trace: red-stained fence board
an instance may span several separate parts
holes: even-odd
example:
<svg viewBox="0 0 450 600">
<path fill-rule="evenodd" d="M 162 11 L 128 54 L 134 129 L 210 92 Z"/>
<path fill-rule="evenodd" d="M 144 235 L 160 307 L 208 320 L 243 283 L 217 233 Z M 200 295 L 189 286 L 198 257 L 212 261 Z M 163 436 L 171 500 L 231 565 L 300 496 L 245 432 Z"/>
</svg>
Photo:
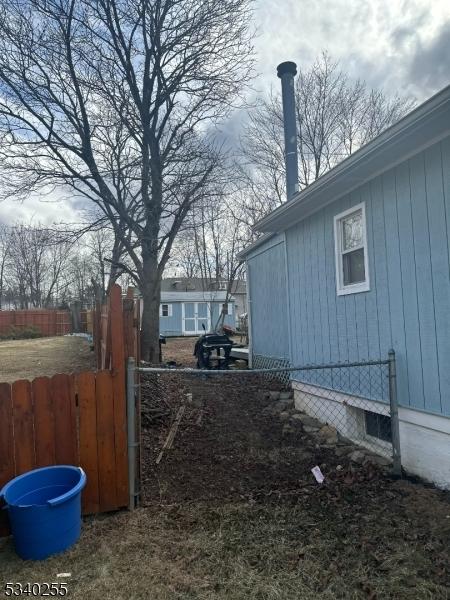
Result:
<svg viewBox="0 0 450 600">
<path fill-rule="evenodd" d="M 79 441 L 80 465 L 84 470 L 87 476 L 87 484 L 83 494 L 83 511 L 86 515 L 99 512 L 99 483 L 97 447 L 97 411 L 95 385 L 95 372 L 85 372 L 76 375 L 76 384 L 78 397 L 79 415 Z"/>
<path fill-rule="evenodd" d="M 31 382 L 24 380 L 19 380 L 12 384 L 13 413 L 14 433 L 15 445 L 14 443 L 16 475 L 21 474 L 35 467 L 35 454 L 34 433 L 33 412 L 31 390 Z"/>
<path fill-rule="evenodd" d="M 100 511 L 103 512 L 115 510 L 118 506 L 116 496 L 116 473 L 115 452 L 114 429 L 114 408 L 112 376 L 109 371 L 99 371 L 96 376 L 97 431 L 97 445 L 98 461 L 99 483 L 99 497 Z"/>
<path fill-rule="evenodd" d="M 57 464 L 78 465 L 79 459 L 77 449 L 77 428 L 75 408 L 75 400 L 71 383 L 71 377 L 66 374 L 56 374 L 51 379 L 51 392 L 55 421 L 55 456 Z"/>
<path fill-rule="evenodd" d="M 7 383 L 0 383 L 0 488 L 15 476 L 14 457 L 13 420 L 11 386 Z M 9 524 L 6 511 L 0 510 L 0 536 L 5 536 L 10 534 Z"/>
<path fill-rule="evenodd" d="M 0 383 L 0 487 L 13 478 L 15 474 L 14 457 L 13 422 L 13 413 L 11 391 L 11 386 L 7 383 Z"/>
<path fill-rule="evenodd" d="M 50 379 L 47 377 L 38 377 L 32 381 L 32 389 L 34 408 L 35 441 L 36 457 L 36 467 L 42 467 L 56 464 L 55 438 L 55 423 L 52 394 L 50 388 Z"/>
</svg>

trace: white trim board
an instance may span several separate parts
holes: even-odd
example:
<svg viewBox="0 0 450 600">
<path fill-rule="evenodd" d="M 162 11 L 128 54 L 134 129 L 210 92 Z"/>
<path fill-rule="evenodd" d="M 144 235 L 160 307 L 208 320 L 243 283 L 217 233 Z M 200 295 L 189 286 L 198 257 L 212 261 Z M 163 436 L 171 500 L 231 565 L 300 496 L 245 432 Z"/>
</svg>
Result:
<svg viewBox="0 0 450 600">
<path fill-rule="evenodd" d="M 368 398 L 353 395 L 329 388 L 303 382 L 293 379 L 292 384 L 293 389 L 321 399 L 326 399 L 331 401 L 366 410 L 370 410 L 379 414 L 385 415 L 389 415 L 390 411 L 388 403 Z"/>
<path fill-rule="evenodd" d="M 368 252 L 365 202 L 362 202 L 334 216 L 333 222 L 334 228 L 335 253 L 336 289 L 338 296 L 370 291 L 370 286 Z M 347 217 L 361 210 L 362 222 L 362 232 L 363 240 L 362 247 L 364 254 L 364 270 L 365 280 L 360 282 L 345 285 L 344 280 L 343 257 L 345 252 L 342 246 L 342 229 L 341 222 Z M 361 248 L 354 248 L 356 250 Z"/>
</svg>

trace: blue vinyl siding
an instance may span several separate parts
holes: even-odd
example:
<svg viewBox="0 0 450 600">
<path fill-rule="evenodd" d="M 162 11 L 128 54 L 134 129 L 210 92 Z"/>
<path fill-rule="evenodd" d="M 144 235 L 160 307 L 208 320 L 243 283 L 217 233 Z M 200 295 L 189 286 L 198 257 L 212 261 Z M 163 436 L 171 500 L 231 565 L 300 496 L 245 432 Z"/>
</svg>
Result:
<svg viewBox="0 0 450 600">
<path fill-rule="evenodd" d="M 160 316 L 160 332 L 161 334 L 169 337 L 174 336 L 182 336 L 182 303 L 178 302 L 168 303 L 165 302 L 164 304 L 172 304 L 172 316 L 168 317 Z"/>
<path fill-rule="evenodd" d="M 289 344 L 287 320 L 288 314 L 286 288 L 286 273 L 285 252 L 283 236 L 274 239 L 270 240 L 264 245 L 258 248 L 254 252 L 247 260 L 247 276 L 251 315 L 252 341 L 252 350 L 254 354 L 277 358 L 289 358 Z"/>
<path fill-rule="evenodd" d="M 168 337 L 172 337 L 183 336 L 182 306 L 183 302 L 178 301 L 176 302 L 163 302 L 162 304 L 172 304 L 172 316 L 168 316 L 166 317 L 160 316 L 160 333 Z M 214 328 L 218 320 L 222 306 L 222 302 L 210 302 L 211 318 L 211 328 Z M 225 315 L 224 324 L 235 327 L 235 307 L 234 302 L 231 302 L 232 308 L 232 315 Z"/>
<path fill-rule="evenodd" d="M 285 284 L 289 295 L 291 338 L 291 363 L 296 364 L 322 363 L 386 358 L 389 348 L 395 348 L 397 358 L 399 399 L 401 404 L 439 414 L 450 415 L 450 139 L 449 137 L 368 182 L 286 231 L 287 279 L 283 267 L 284 249 L 282 243 L 249 258 L 252 301 L 252 334 L 256 353 L 285 356 L 289 346 L 284 343 L 288 320 L 279 306 L 288 306 L 283 297 Z M 370 291 L 337 297 L 336 284 L 333 218 L 336 214 L 364 201 L 366 209 Z"/>
</svg>

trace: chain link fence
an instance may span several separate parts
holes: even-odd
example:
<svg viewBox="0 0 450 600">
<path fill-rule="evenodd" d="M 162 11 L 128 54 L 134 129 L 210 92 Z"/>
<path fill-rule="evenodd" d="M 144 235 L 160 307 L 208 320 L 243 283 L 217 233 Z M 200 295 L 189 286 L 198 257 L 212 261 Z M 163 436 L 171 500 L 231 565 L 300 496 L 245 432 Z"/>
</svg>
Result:
<svg viewBox="0 0 450 600">
<path fill-rule="evenodd" d="M 195 431 L 198 436 L 200 423 L 215 413 L 213 409 L 219 394 L 240 394 L 240 400 L 232 406 L 244 415 L 247 409 L 246 398 L 257 393 L 261 399 L 261 414 L 271 417 L 274 426 L 282 419 L 286 431 L 299 431 L 318 447 L 329 449 L 337 456 L 346 457 L 357 463 L 364 464 L 368 461 L 384 467 L 392 467 L 395 474 L 401 473 L 396 392 L 395 356 L 391 352 L 387 360 L 321 365 L 289 366 L 287 361 L 282 364 L 274 364 L 273 360 L 253 360 L 253 369 L 207 370 L 176 368 L 138 368 L 142 426 L 159 434 L 157 463 L 167 450 L 171 449 L 179 429 Z M 223 432 L 228 437 L 239 436 L 239 414 L 233 422 L 236 429 Z M 297 434 L 298 443 L 302 444 L 302 437 Z"/>
<path fill-rule="evenodd" d="M 394 453 L 389 378 L 389 360 L 372 363 L 356 363 L 351 365 L 321 366 L 304 367 L 300 370 L 291 373 L 292 386 L 294 390 L 296 408 L 308 417 L 303 420 L 313 428 L 319 428 L 325 423 L 330 429 L 322 429 L 324 437 L 333 440 L 337 438 L 342 442 L 355 445 L 372 452 L 377 456 L 381 456 L 391 459 Z"/>
</svg>

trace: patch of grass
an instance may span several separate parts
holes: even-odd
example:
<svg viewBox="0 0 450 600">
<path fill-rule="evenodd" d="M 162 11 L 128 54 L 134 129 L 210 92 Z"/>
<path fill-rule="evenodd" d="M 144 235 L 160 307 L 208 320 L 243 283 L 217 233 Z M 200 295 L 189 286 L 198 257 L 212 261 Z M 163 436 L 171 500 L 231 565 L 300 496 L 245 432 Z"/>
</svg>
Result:
<svg viewBox="0 0 450 600">
<path fill-rule="evenodd" d="M 405 523 L 391 529 L 389 536 L 374 538 L 374 532 L 380 525 L 374 514 L 360 515 L 353 525 L 336 519 L 327 521 L 324 517 L 329 509 L 319 501 L 316 508 L 295 502 L 259 504 L 251 503 L 216 505 L 197 503 L 190 505 L 161 508 L 141 508 L 134 512 L 93 519 L 86 521 L 80 542 L 67 553 L 42 562 L 23 562 L 14 555 L 10 542 L 2 542 L 0 554 L 0 580 L 5 581 L 55 581 L 58 572 L 72 572 L 69 582 L 70 598 L 95 600 L 127 600 L 131 599 L 174 600 L 267 600 L 402 599 L 448 599 L 446 585 L 431 577 L 433 557 L 424 547 L 423 542 L 404 539 Z"/>
</svg>

